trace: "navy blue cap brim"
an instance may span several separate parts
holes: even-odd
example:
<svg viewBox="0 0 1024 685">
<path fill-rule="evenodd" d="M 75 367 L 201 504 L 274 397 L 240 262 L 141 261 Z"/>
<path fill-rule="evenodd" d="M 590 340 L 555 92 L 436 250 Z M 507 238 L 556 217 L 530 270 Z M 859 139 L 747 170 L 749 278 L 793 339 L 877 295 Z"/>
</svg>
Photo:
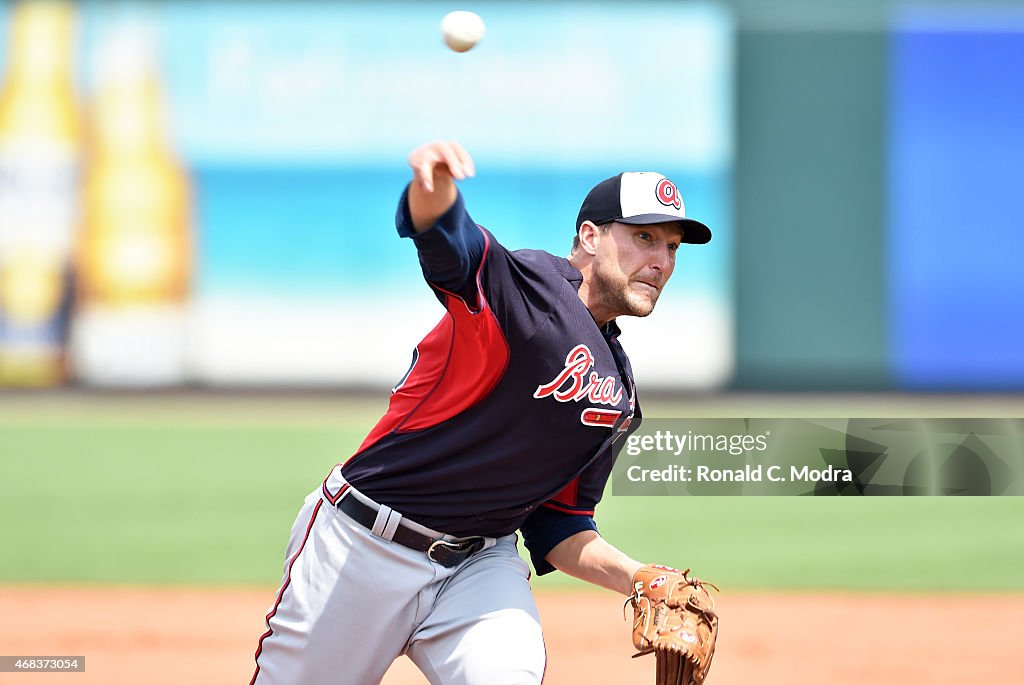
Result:
<svg viewBox="0 0 1024 685">
<path fill-rule="evenodd" d="M 661 223 L 677 223 L 683 227 L 683 235 L 682 242 L 692 244 L 705 244 L 711 241 L 712 235 L 711 230 L 704 224 L 696 220 L 687 218 L 681 219 L 677 216 L 654 213 L 616 219 L 620 223 L 634 225 L 643 225 Z"/>
</svg>

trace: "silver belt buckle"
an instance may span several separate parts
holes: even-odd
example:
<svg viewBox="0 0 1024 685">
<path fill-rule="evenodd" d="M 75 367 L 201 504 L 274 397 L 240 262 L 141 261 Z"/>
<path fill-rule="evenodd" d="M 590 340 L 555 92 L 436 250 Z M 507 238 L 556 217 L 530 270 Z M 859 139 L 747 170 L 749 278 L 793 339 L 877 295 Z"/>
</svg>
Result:
<svg viewBox="0 0 1024 685">
<path fill-rule="evenodd" d="M 459 563 L 472 554 L 483 548 L 484 544 L 483 538 L 479 537 L 456 542 L 441 540 L 434 541 L 429 547 L 426 554 L 429 560 L 449 568 Z"/>
</svg>

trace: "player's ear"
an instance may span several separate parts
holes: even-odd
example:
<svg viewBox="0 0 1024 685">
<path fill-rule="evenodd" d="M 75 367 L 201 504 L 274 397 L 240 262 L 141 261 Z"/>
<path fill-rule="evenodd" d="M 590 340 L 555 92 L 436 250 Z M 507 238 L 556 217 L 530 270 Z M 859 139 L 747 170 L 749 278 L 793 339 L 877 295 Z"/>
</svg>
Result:
<svg viewBox="0 0 1024 685">
<path fill-rule="evenodd" d="M 597 250 L 596 246 L 597 238 L 601 231 L 597 225 L 590 221 L 584 221 L 579 228 L 578 234 L 579 246 L 580 250 L 591 256 L 595 255 Z"/>
</svg>

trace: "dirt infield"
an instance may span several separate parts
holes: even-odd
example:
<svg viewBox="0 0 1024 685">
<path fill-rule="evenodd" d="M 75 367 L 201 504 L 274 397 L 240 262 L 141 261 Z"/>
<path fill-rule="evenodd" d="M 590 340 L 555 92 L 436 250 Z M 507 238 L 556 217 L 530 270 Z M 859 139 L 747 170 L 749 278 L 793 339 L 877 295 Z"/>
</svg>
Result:
<svg viewBox="0 0 1024 685">
<path fill-rule="evenodd" d="M 724 596 L 719 606 L 723 621 L 718 653 L 708 682 L 712 685 L 755 683 L 893 685 L 965 683 L 992 685 L 1024 682 L 1024 665 L 1019 650 L 1024 641 L 1024 595 L 928 595 L 909 597 L 874 594 L 738 594 Z M 73 684 L 219 685 L 249 682 L 253 668 L 253 653 L 273 590 L 228 590 L 12 587 L 0 586 L 0 655 L 86 655 L 85 674 L 0 674 L 0 683 Z M 618 599 L 609 593 L 538 595 L 550 657 L 546 684 L 653 683 L 653 659 L 632 659 Z M 400 659 L 385 678 L 385 685 L 412 685 L 426 682 L 407 659 Z M 568 629 L 569 616 L 578 627 Z"/>
</svg>

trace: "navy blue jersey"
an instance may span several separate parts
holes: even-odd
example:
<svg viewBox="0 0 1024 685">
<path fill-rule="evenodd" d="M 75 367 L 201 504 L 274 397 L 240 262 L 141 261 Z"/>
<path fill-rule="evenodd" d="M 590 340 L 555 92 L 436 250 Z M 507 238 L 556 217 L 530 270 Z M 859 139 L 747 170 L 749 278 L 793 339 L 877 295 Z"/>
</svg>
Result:
<svg viewBox="0 0 1024 685">
<path fill-rule="evenodd" d="M 537 250 L 508 251 L 469 217 L 460 194 L 453 207 L 426 232 L 415 233 L 403 193 L 396 221 L 399 234 L 415 241 L 424 276 L 447 311 L 440 322 L 416 347 L 410 369 L 394 388 L 388 411 L 342 468 L 344 477 L 363 493 L 426 526 L 457 536 L 502 536 L 521 529 L 539 574 L 553 569 L 542 559 L 558 542 L 581 530 L 596 529 L 592 516 L 610 474 L 614 453 L 624 434 L 637 428 L 640 418 L 629 361 L 618 341 L 619 330 L 613 321 L 600 329 L 577 294 L 583 275 L 565 259 Z"/>
</svg>

